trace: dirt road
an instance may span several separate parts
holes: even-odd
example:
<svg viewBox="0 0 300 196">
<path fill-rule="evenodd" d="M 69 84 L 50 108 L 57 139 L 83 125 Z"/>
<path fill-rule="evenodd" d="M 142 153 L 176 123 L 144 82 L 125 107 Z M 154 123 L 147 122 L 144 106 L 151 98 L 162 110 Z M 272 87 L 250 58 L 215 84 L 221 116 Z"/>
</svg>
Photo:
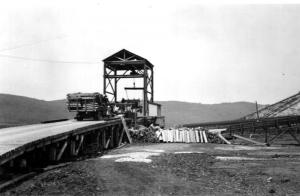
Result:
<svg viewBox="0 0 300 196">
<path fill-rule="evenodd" d="M 39 175 L 2 194 L 7 195 L 300 195 L 300 147 L 257 147 L 221 145 L 211 144 L 154 144 L 152 145 L 134 145 L 112 151 L 103 156 L 76 162 L 66 167 L 46 172 Z"/>
</svg>

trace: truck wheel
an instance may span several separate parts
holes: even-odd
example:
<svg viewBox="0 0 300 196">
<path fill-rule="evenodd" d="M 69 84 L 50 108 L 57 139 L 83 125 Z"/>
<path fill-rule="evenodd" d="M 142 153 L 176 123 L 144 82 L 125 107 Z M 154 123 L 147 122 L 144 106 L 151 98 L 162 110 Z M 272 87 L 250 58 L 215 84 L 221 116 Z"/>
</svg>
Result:
<svg viewBox="0 0 300 196">
<path fill-rule="evenodd" d="M 102 112 L 97 112 L 96 117 L 97 115 L 96 119 L 97 117 L 97 120 L 102 120 L 103 118 L 102 114 L 100 113 Z"/>
<path fill-rule="evenodd" d="M 80 115 L 77 115 L 76 118 L 78 121 L 82 121 L 83 119 L 84 118 Z"/>
</svg>

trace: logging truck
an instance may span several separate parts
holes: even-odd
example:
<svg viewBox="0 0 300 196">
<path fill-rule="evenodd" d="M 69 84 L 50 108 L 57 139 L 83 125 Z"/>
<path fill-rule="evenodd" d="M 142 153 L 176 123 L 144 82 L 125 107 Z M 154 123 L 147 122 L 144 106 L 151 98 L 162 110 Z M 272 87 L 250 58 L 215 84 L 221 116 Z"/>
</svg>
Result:
<svg viewBox="0 0 300 196">
<path fill-rule="evenodd" d="M 100 120 L 111 116 L 111 111 L 107 97 L 99 93 L 73 93 L 71 94 L 67 94 L 67 107 L 70 112 L 77 112 L 75 119 L 79 121 L 83 120 L 84 119 L 89 119 Z"/>
</svg>

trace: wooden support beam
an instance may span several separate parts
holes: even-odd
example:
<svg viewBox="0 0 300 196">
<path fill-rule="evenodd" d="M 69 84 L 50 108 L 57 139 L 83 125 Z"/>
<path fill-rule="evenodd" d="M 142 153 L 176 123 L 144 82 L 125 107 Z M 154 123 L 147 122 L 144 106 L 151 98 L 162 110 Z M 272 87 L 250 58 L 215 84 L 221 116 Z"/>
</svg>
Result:
<svg viewBox="0 0 300 196">
<path fill-rule="evenodd" d="M 258 145 L 265 145 L 267 144 L 263 143 L 253 140 L 252 139 L 243 137 L 236 134 L 233 134 L 234 137 L 247 141 Z"/>
<path fill-rule="evenodd" d="M 109 75 L 105 77 L 107 78 L 143 78 L 144 76 L 145 75 L 137 74 L 135 75 Z"/>
<path fill-rule="evenodd" d="M 287 132 L 289 130 L 287 129 L 282 131 L 278 133 L 280 134 L 275 135 L 274 137 L 269 140 L 269 144 L 274 143 L 272 142 L 276 140 L 275 139 L 281 136 Z M 279 128 L 278 130 L 280 130 Z"/>
<path fill-rule="evenodd" d="M 269 143 L 269 139 L 268 136 L 269 136 L 268 132 L 268 128 L 264 128 L 265 132 L 265 143 L 268 144 Z"/>
<path fill-rule="evenodd" d="M 123 128 L 121 131 L 121 134 L 119 138 L 118 146 L 120 146 L 123 140 L 123 138 L 125 130 Z"/>
<path fill-rule="evenodd" d="M 290 135 L 294 138 L 294 140 L 298 142 L 299 145 L 300 143 L 300 141 L 296 136 L 291 130 L 293 129 L 289 128 L 288 131 Z"/>
<path fill-rule="evenodd" d="M 101 139 L 102 137 L 101 142 L 101 146 L 102 150 L 107 149 L 105 148 L 106 144 L 106 131 L 107 130 L 103 129 L 101 135 Z"/>
<path fill-rule="evenodd" d="M 123 116 L 120 116 L 123 126 L 123 130 L 124 129 L 127 136 L 128 140 L 131 145 L 132 141 L 132 140 L 129 132 L 127 127 L 126 122 Z"/>
<path fill-rule="evenodd" d="M 112 65 L 119 65 L 128 64 L 132 65 L 135 64 L 142 65 L 140 64 L 145 64 L 145 60 L 134 60 L 136 61 L 130 60 L 124 60 L 120 61 L 111 61 L 107 62 L 107 64 Z"/>
<path fill-rule="evenodd" d="M 61 158 L 68 144 L 68 143 L 66 140 L 65 142 L 60 150 L 59 154 L 58 155 L 56 160 L 59 161 Z"/>
<path fill-rule="evenodd" d="M 111 138 L 109 138 L 106 143 L 105 145 L 105 149 L 108 149 L 110 142 Z"/>
<path fill-rule="evenodd" d="M 115 128 L 115 144 L 117 144 L 117 147 L 120 146 L 119 143 L 120 135 L 119 137 L 120 133 L 120 130 L 119 125 L 116 125 Z"/>
<path fill-rule="evenodd" d="M 114 129 L 112 125 L 110 128 L 110 148 L 113 148 L 114 146 Z"/>
<path fill-rule="evenodd" d="M 222 137 L 224 136 L 219 133 L 215 134 L 223 141 L 227 144 L 231 145 L 231 141 L 230 143 L 226 138 Z"/>
<path fill-rule="evenodd" d="M 126 87 L 123 89 L 128 90 L 144 90 L 144 88 L 142 87 Z"/>
<path fill-rule="evenodd" d="M 56 157 L 57 151 L 56 146 L 51 145 L 49 151 L 49 160 L 51 161 L 55 161 L 57 156 Z"/>
<path fill-rule="evenodd" d="M 97 152 L 100 148 L 100 131 L 98 130 L 97 129 L 96 136 L 97 150 Z"/>
<path fill-rule="evenodd" d="M 76 154 L 76 143 L 75 139 L 72 139 L 70 142 L 70 154 L 71 156 L 75 156 Z"/>
<path fill-rule="evenodd" d="M 81 135 L 80 137 L 80 141 L 78 146 L 75 152 L 76 157 L 77 156 L 82 145 L 84 140 L 84 135 Z"/>
</svg>

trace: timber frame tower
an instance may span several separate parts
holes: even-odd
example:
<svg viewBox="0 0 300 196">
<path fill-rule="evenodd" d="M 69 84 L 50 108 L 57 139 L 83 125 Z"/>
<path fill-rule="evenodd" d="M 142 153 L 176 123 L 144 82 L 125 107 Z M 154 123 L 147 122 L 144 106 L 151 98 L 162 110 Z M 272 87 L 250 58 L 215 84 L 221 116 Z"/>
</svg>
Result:
<svg viewBox="0 0 300 196">
<path fill-rule="evenodd" d="M 153 66 L 148 60 L 129 51 L 125 49 L 123 49 L 118 52 L 110 56 L 103 60 L 104 64 L 103 77 L 103 94 L 107 96 L 111 102 L 117 102 L 118 94 L 118 83 L 121 79 L 136 78 L 143 78 L 143 85 L 140 87 L 126 87 L 125 90 L 139 90 L 143 91 L 143 116 L 149 116 L 149 103 L 154 103 L 154 75 Z"/>
</svg>

